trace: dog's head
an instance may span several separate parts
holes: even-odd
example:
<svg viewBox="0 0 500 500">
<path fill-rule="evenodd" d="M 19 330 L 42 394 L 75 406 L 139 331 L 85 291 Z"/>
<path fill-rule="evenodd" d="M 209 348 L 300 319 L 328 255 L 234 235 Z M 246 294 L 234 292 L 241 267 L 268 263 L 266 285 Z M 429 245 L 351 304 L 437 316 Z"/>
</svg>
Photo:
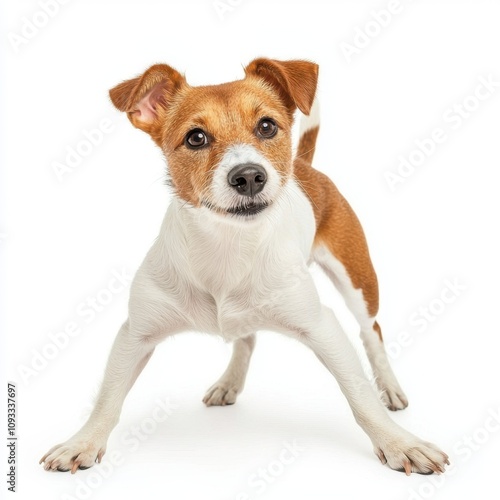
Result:
<svg viewBox="0 0 500 500">
<path fill-rule="evenodd" d="M 308 115 L 316 92 L 318 65 L 304 61 L 279 61 L 261 58 L 253 61 L 245 69 L 245 79 L 219 85 L 191 87 L 182 75 L 168 65 L 160 64 L 152 66 L 142 76 L 121 83 L 110 91 L 111 101 L 120 110 L 126 112 L 133 125 L 148 133 L 163 151 L 167 160 L 170 180 L 178 196 L 196 207 L 205 207 L 222 216 L 250 220 L 276 200 L 282 187 L 292 174 L 291 129 L 296 108 Z"/>
</svg>

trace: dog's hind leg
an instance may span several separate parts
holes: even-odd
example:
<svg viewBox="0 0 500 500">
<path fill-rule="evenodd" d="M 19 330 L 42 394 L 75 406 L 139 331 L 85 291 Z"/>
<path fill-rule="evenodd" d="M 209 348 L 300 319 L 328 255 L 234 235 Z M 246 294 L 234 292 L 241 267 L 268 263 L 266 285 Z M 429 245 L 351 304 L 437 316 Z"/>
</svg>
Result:
<svg viewBox="0 0 500 500">
<path fill-rule="evenodd" d="M 361 331 L 360 335 L 364 345 L 378 387 L 381 392 L 381 396 L 384 403 L 389 409 L 394 411 L 406 408 L 408 401 L 406 396 L 399 384 L 389 363 L 384 346 L 381 330 L 375 319 L 378 307 L 378 291 L 377 280 L 367 252 L 359 257 L 369 261 L 359 268 L 365 269 L 366 274 L 360 280 L 360 288 L 355 287 L 348 271 L 341 261 L 333 255 L 328 247 L 320 245 L 314 250 L 314 257 L 316 261 L 330 278 L 336 287 L 341 293 L 348 307 L 359 323 Z"/>
<path fill-rule="evenodd" d="M 316 221 L 316 234 L 312 258 L 319 264 L 342 294 L 347 305 L 360 325 L 362 340 L 385 405 L 392 410 L 403 409 L 408 405 L 408 401 L 397 380 L 389 364 L 383 342 L 381 330 L 375 319 L 378 312 L 379 299 L 377 278 L 372 265 L 364 232 L 358 219 L 351 207 L 328 177 L 311 166 L 316 138 L 318 132 L 317 115 L 305 120 L 294 166 L 294 172 L 298 182 L 310 199 Z"/>
<path fill-rule="evenodd" d="M 294 309 L 307 308 L 302 319 L 299 314 L 294 317 L 295 324 L 285 324 L 283 328 L 290 328 L 288 334 L 310 347 L 325 366 L 335 377 L 351 408 L 356 420 L 370 438 L 374 446 L 374 451 L 383 464 L 387 463 L 393 469 L 403 471 L 408 475 L 412 472 L 425 474 L 445 472 L 445 464 L 449 464 L 448 456 L 433 444 L 422 440 L 405 430 L 391 420 L 382 403 L 365 375 L 356 353 L 332 311 L 311 301 L 310 304 L 295 304 Z M 310 295 L 309 290 L 304 291 Z"/>
<path fill-rule="evenodd" d="M 203 402 L 208 406 L 221 406 L 235 404 L 237 396 L 243 390 L 251 356 L 255 345 L 255 335 L 253 334 L 247 337 L 239 339 L 234 342 L 232 356 L 227 368 L 219 380 L 210 387 L 203 398 Z"/>
<path fill-rule="evenodd" d="M 402 410 L 408 405 L 408 401 L 395 376 L 389 363 L 384 346 L 381 330 L 375 319 L 378 312 L 379 302 L 379 295 L 377 277 L 371 261 L 365 237 L 359 221 L 349 205 L 336 189 L 332 187 L 334 206 L 328 216 L 323 219 L 316 236 L 313 258 L 323 269 L 343 296 L 347 305 L 360 325 L 362 340 L 384 403 L 391 410 Z"/>
</svg>

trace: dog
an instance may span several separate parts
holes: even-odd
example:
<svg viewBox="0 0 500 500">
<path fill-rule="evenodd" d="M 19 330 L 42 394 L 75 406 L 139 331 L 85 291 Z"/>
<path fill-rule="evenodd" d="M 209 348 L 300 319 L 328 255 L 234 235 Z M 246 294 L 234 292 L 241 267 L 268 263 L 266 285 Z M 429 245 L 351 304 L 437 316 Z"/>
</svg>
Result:
<svg viewBox="0 0 500 500">
<path fill-rule="evenodd" d="M 309 347 L 335 378 L 348 401 L 356 420 L 372 441 L 375 453 L 383 464 L 406 473 L 442 473 L 450 460 L 437 446 L 421 440 L 396 424 L 385 410 L 403 410 L 409 403 L 389 364 L 376 318 L 378 310 L 378 286 L 363 230 L 352 209 L 327 176 L 311 167 L 319 128 L 318 109 L 315 98 L 319 68 L 312 62 L 297 60 L 281 61 L 259 57 L 246 66 L 244 79 L 212 86 L 190 86 L 182 74 L 166 64 L 156 64 L 139 76 L 110 89 L 110 100 L 119 111 L 126 112 L 133 125 L 149 134 L 165 155 L 173 195 L 158 237 L 135 276 L 130 293 L 129 316 L 117 334 L 94 409 L 84 426 L 71 439 L 50 449 L 40 460 L 46 470 L 71 471 L 88 468 L 102 460 L 110 433 L 118 421 L 124 399 L 154 351 L 156 345 L 168 337 L 186 330 L 215 333 L 234 343 L 232 358 L 220 379 L 210 387 L 203 400 L 207 406 L 233 404 L 242 391 L 258 330 L 273 330 L 291 336 Z M 307 265 L 316 261 L 336 286 L 361 327 L 361 337 L 375 377 L 377 388 L 367 379 L 355 352 L 332 311 L 321 303 Z M 295 155 L 292 146 L 292 126 L 297 109 L 303 114 L 299 143 Z"/>
</svg>

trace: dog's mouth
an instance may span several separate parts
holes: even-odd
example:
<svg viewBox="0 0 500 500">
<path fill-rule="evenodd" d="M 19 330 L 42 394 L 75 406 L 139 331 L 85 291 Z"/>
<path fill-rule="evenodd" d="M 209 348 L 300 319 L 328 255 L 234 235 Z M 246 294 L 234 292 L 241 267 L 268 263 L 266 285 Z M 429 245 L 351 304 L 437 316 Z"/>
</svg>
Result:
<svg viewBox="0 0 500 500">
<path fill-rule="evenodd" d="M 259 214 L 267 208 L 269 204 L 267 203 L 253 203 L 252 203 L 230 208 L 225 211 L 230 214 L 246 217 Z"/>
<path fill-rule="evenodd" d="M 232 207 L 225 209 L 215 206 L 209 202 L 205 201 L 202 204 L 211 210 L 216 212 L 220 214 L 227 214 L 235 216 L 244 217 L 251 217 L 256 215 L 264 211 L 271 203 L 265 202 L 251 202 Z"/>
</svg>

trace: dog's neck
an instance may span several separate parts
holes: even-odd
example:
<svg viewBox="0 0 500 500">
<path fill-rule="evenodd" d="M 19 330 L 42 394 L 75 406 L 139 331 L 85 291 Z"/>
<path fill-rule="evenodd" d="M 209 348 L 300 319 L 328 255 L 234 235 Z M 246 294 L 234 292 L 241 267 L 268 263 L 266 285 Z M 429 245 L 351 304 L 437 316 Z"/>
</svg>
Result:
<svg viewBox="0 0 500 500">
<path fill-rule="evenodd" d="M 278 202 L 265 210 L 269 213 L 262 213 L 251 220 L 240 220 L 236 217 L 228 217 L 213 213 L 208 207 L 189 207 L 178 200 L 173 200 L 172 215 L 178 222 L 178 231 L 182 231 L 182 237 L 187 243 L 185 249 L 188 266 L 183 266 L 184 272 L 188 271 L 190 281 L 215 296 L 223 294 L 234 288 L 251 273 L 260 253 L 267 251 L 276 229 L 276 225 L 283 219 L 283 210 Z"/>
<path fill-rule="evenodd" d="M 174 196 L 165 218 L 157 243 L 159 247 L 155 253 L 159 266 L 183 276 L 184 280 L 216 296 L 226 293 L 240 284 L 248 276 L 266 272 L 268 266 L 279 259 L 281 254 L 289 248 L 303 248 L 304 255 L 308 255 L 311 247 L 314 230 L 314 221 L 310 206 L 303 193 L 292 178 L 283 188 L 280 196 L 264 211 L 251 220 L 242 220 L 226 217 L 213 213 L 206 207 L 190 207 L 185 202 Z"/>
</svg>

